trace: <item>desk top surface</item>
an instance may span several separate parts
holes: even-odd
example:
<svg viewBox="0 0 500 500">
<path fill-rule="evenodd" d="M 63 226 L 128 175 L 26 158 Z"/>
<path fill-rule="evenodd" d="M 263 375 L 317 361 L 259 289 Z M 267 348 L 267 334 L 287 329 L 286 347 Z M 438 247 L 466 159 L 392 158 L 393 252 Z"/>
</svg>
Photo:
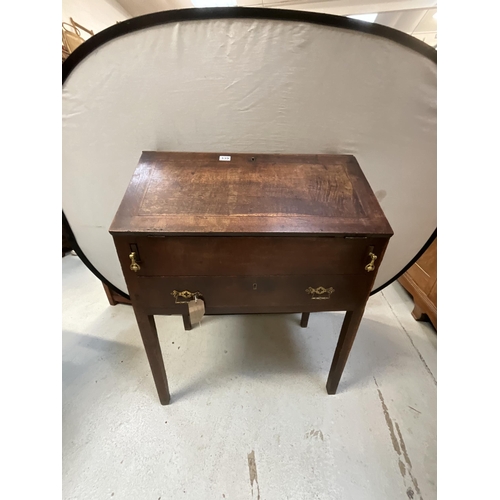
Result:
<svg viewBox="0 0 500 500">
<path fill-rule="evenodd" d="M 143 152 L 139 162 L 110 229 L 111 234 L 196 235 L 247 235 L 251 234 L 308 235 L 360 235 L 391 236 L 392 230 L 354 155 L 300 155 Z"/>
</svg>

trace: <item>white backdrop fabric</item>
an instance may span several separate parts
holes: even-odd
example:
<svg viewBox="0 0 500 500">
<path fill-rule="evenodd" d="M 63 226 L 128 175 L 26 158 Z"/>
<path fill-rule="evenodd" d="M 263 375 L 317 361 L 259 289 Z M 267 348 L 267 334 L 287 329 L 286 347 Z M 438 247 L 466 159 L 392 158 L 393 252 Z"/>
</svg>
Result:
<svg viewBox="0 0 500 500">
<path fill-rule="evenodd" d="M 375 289 L 389 281 L 413 259 L 436 229 L 436 64 L 422 55 L 391 40 L 361 32 L 300 22 L 257 19 L 220 19 L 177 22 L 136 31 L 114 39 L 95 50 L 76 66 L 63 85 L 63 209 L 80 247 L 93 266 L 118 289 L 128 292 L 108 229 L 143 150 L 231 153 L 251 153 L 354 154 L 367 177 L 395 233 L 391 240 L 375 283 Z"/>
</svg>

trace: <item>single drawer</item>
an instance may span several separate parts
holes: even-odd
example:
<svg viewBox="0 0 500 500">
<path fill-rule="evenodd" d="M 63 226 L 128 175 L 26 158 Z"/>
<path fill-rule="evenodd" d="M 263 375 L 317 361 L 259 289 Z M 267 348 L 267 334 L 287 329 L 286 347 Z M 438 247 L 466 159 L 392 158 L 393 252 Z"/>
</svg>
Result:
<svg viewBox="0 0 500 500">
<path fill-rule="evenodd" d="M 373 276 L 323 275 L 297 276 L 216 276 L 139 277 L 134 281 L 131 297 L 134 303 L 154 314 L 185 312 L 182 295 L 176 298 L 173 291 L 199 293 L 204 299 L 207 313 L 290 312 L 307 312 L 337 310 L 352 310 L 367 299 L 373 282 Z"/>
<path fill-rule="evenodd" d="M 377 268 L 388 240 L 384 238 L 373 238 L 293 237 L 149 237 L 129 237 L 116 242 L 125 273 L 129 271 L 130 262 L 128 258 L 132 248 L 136 248 L 140 267 L 136 276 L 232 276 L 293 275 L 368 274 L 364 267 L 371 261 L 368 253 L 372 252 L 380 258 L 374 263 Z"/>
</svg>

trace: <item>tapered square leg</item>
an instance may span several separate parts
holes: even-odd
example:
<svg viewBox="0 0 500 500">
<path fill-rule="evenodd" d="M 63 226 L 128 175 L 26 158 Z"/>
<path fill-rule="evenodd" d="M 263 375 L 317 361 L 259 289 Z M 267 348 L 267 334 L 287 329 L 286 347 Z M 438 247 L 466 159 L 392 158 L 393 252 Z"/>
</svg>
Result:
<svg viewBox="0 0 500 500">
<path fill-rule="evenodd" d="M 192 325 L 191 323 L 189 314 L 183 314 L 182 316 L 185 330 L 188 331 L 192 329 Z"/>
<path fill-rule="evenodd" d="M 337 345 L 328 377 L 326 387 L 328 394 L 335 394 L 355 338 L 364 312 L 364 307 L 355 310 L 346 312 L 346 313 L 339 337 Z"/>
<path fill-rule="evenodd" d="M 160 401 L 162 405 L 167 405 L 170 401 L 170 395 L 166 373 L 154 318 L 152 315 L 148 315 L 134 308 L 135 313 L 140 332 L 146 352 L 154 380 Z"/>
<path fill-rule="evenodd" d="M 306 312 L 304 313 L 302 313 L 300 325 L 302 328 L 306 328 L 308 326 L 308 322 L 310 314 L 311 313 Z"/>
</svg>

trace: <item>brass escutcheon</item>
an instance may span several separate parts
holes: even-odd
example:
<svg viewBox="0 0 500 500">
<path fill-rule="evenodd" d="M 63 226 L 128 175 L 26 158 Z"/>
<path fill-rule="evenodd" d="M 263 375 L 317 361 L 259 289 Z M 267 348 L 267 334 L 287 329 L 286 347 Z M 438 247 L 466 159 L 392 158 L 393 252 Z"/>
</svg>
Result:
<svg viewBox="0 0 500 500">
<path fill-rule="evenodd" d="M 199 291 L 193 292 L 191 292 L 187 290 L 181 291 L 174 290 L 170 293 L 175 297 L 175 303 L 178 304 L 186 303 L 190 301 L 198 298 L 201 297 L 201 293 Z M 185 300 L 179 300 L 179 297 L 183 299 L 187 299 Z"/>
<path fill-rule="evenodd" d="M 136 255 L 135 252 L 132 252 L 129 256 L 129 257 L 131 261 L 130 269 L 134 272 L 136 272 L 140 270 L 140 266 L 137 263 L 135 259 Z"/>
<path fill-rule="evenodd" d="M 377 256 L 373 253 L 371 252 L 368 254 L 371 259 L 371 262 L 365 266 L 365 270 L 368 272 L 370 272 L 374 271 L 375 267 L 374 263 L 377 258 Z"/>
<path fill-rule="evenodd" d="M 335 291 L 332 287 L 326 288 L 321 286 L 317 288 L 310 287 L 305 290 L 308 294 L 312 295 L 311 299 L 321 300 L 325 300 L 330 298 L 331 294 Z M 325 295 L 323 294 L 328 294 L 328 296 L 324 296 Z M 323 296 L 317 296 L 319 295 L 323 295 Z"/>
</svg>

